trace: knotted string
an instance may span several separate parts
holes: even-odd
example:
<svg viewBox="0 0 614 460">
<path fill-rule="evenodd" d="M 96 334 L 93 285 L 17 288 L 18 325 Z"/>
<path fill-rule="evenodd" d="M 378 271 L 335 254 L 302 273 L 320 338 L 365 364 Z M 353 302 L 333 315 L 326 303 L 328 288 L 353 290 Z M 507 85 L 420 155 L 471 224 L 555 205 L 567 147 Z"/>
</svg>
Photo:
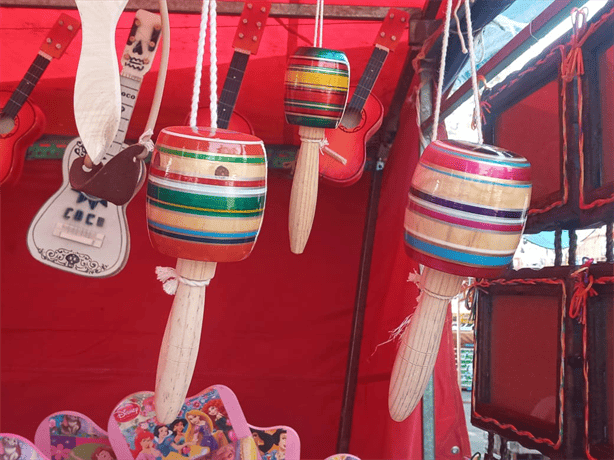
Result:
<svg viewBox="0 0 614 460">
<path fill-rule="evenodd" d="M 589 297 L 597 295 L 597 292 L 592 288 L 594 281 L 593 277 L 589 272 L 589 267 L 593 260 L 592 258 L 587 261 L 581 267 L 570 276 L 575 280 L 572 297 L 570 301 L 569 314 L 571 318 L 577 319 L 579 323 L 585 325 L 586 323 L 586 305 Z"/>
<path fill-rule="evenodd" d="M 151 138 L 153 134 L 153 130 L 152 129 L 148 129 L 139 137 L 138 144 L 142 145 L 147 151 L 149 153 L 153 152 L 154 148 L 154 144 Z"/>
<path fill-rule="evenodd" d="M 176 292 L 179 283 L 185 284 L 192 287 L 203 287 L 209 285 L 210 280 L 193 280 L 180 276 L 174 268 L 170 267 L 161 267 L 159 266 L 155 268 L 157 279 L 163 283 L 163 288 L 166 293 L 173 296 Z"/>
</svg>

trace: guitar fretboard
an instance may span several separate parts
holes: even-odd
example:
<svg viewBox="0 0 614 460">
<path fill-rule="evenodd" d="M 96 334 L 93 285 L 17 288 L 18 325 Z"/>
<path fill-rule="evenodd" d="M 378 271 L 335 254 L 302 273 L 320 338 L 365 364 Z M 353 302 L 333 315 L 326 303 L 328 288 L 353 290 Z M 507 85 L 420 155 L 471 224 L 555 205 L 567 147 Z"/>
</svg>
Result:
<svg viewBox="0 0 614 460">
<path fill-rule="evenodd" d="M 2 111 L 2 115 L 15 118 L 23 105 L 30 95 L 33 89 L 46 69 L 51 60 L 41 54 L 39 53 L 29 68 L 26 74 L 12 94 Z"/>
<path fill-rule="evenodd" d="M 250 55 L 236 50 L 233 55 L 218 104 L 218 117 L 217 126 L 224 129 L 228 128 L 230 121 L 238 95 L 244 74 Z"/>
<path fill-rule="evenodd" d="M 376 80 L 377 79 L 389 52 L 385 49 L 376 46 L 373 51 L 366 67 L 360 79 L 349 103 L 346 108 L 346 113 L 360 113 L 363 108 L 365 103 L 371 92 Z"/>
<path fill-rule="evenodd" d="M 122 75 L 120 78 L 120 82 L 122 95 L 121 102 L 121 115 L 119 128 L 113 141 L 106 151 L 102 161 L 104 164 L 122 150 L 123 143 L 125 139 L 127 131 L 136 102 L 142 81 L 127 77 Z"/>
</svg>

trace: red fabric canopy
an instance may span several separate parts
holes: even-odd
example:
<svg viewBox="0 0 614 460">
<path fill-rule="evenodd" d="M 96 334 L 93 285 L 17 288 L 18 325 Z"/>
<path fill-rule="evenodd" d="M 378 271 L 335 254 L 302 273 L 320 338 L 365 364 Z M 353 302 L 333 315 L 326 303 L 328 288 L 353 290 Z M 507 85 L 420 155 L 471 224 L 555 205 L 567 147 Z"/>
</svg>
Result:
<svg viewBox="0 0 614 460">
<path fill-rule="evenodd" d="M 223 384 L 234 390 L 250 423 L 261 427 L 282 424 L 294 427 L 301 439 L 303 459 L 325 458 L 335 452 L 369 185 L 369 172 L 352 187 L 340 188 L 321 182 L 314 225 L 305 253 L 297 255 L 290 253 L 287 228 L 291 179 L 283 170 L 269 170 L 265 218 L 254 252 L 243 262 L 220 264 L 207 292 L 200 352 L 189 394 L 194 394 L 213 384 Z M 1 275 L 2 290 L 1 331 L 2 410 L 0 430 L 33 439 L 36 427 L 47 415 L 60 410 L 79 411 L 105 428 L 112 409 L 122 398 L 136 391 L 153 390 L 158 353 L 172 298 L 164 293 L 154 274 L 155 266 L 175 266 L 175 260 L 155 252 L 148 241 L 145 213 L 145 190 L 139 192 L 127 209 L 131 240 L 130 258 L 124 270 L 112 278 L 95 280 L 55 270 L 32 259 L 26 245 L 26 232 L 36 212 L 62 184 L 61 160 L 29 160 L 17 185 L 3 188 L 1 206 Z M 392 343 L 376 348 L 415 306 L 416 288 L 406 281 L 408 273 L 418 267 L 403 251 L 402 220 L 409 180 L 419 154 L 413 107 L 408 101 L 384 177 L 367 308 L 350 452 L 362 458 L 422 458 L 421 416 L 418 410 L 400 425 L 389 418 L 387 407 L 388 381 L 396 349 Z M 296 128 L 286 124 L 283 117 L 283 75 L 288 54 L 313 34 L 313 20 L 269 19 L 259 53 L 250 59 L 236 109 L 252 122 L 256 134 L 268 144 L 297 144 Z M 31 63 L 47 31 L 57 18 L 56 10 L 1 8 L 1 90 L 12 91 Z M 456 376 L 450 328 L 446 327 L 435 375 L 436 459 L 455 458 L 471 453 Z M 163 126 L 184 124 L 189 109 L 199 17 L 172 14 L 171 65 L 156 132 Z M 51 63 L 30 99 L 44 110 L 47 118 L 46 134 L 78 136 L 73 117 L 72 94 L 80 47 L 80 34 L 63 57 Z M 357 82 L 370 54 L 379 23 L 347 21 L 325 21 L 324 46 L 345 50 L 352 66 L 351 83 Z M 388 107 L 408 48 L 405 41 L 388 59 L 373 92 Z M 144 81 L 127 138 L 137 139 L 145 124 L 156 79 L 157 63 Z M 232 52 L 231 43 L 238 18 L 219 18 L 219 75 L 224 77 Z M 134 14 L 123 13 L 118 28 L 118 52 L 122 49 Z M 208 88 L 208 69 L 204 69 L 203 88 Z M 451 455 L 453 445 L 461 448 L 461 454 Z M 408 6 L 424 5 L 417 0 Z"/>
</svg>

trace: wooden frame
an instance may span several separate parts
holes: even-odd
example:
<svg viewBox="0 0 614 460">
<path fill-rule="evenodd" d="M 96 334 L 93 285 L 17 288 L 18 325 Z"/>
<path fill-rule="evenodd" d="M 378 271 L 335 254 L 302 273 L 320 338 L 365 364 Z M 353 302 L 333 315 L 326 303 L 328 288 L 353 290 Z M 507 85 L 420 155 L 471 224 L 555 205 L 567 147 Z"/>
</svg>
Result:
<svg viewBox="0 0 614 460">
<path fill-rule="evenodd" d="M 610 125 L 603 126 L 604 101 L 602 95 L 612 86 L 603 81 L 600 66 L 604 63 L 606 51 L 612 53 L 614 46 L 614 15 L 608 20 L 603 23 L 592 35 L 588 37 L 582 48 L 585 71 L 583 85 L 582 111 L 583 115 L 582 124 L 582 129 L 584 136 L 584 162 L 581 174 L 583 174 L 583 199 L 580 205 L 583 209 L 595 206 L 597 201 L 611 199 L 614 195 L 614 171 L 610 170 L 611 177 L 609 182 L 602 177 L 603 167 L 611 167 L 614 160 L 614 151 L 604 151 L 603 134 L 606 130 L 612 131 L 614 123 L 614 116 L 610 121 Z"/>
<path fill-rule="evenodd" d="M 565 381 L 563 354 L 565 347 L 565 327 L 567 304 L 567 289 L 564 277 L 568 270 L 548 268 L 538 271 L 527 269 L 512 273 L 506 277 L 478 287 L 476 342 L 474 372 L 473 405 L 471 416 L 471 424 L 488 431 L 494 431 L 507 439 L 519 441 L 524 446 L 537 449 L 549 456 L 553 455 L 563 444 L 563 424 L 565 407 L 562 403 L 563 386 Z M 546 423 L 544 415 L 540 415 L 537 409 L 542 410 L 544 403 L 536 403 L 533 416 L 509 405 L 501 404 L 503 393 L 496 394 L 502 387 L 494 387 L 494 382 L 508 381 L 511 389 L 514 384 L 529 389 L 530 381 L 513 381 L 502 375 L 496 376 L 494 371 L 506 365 L 503 361 L 510 356 L 506 353 L 500 354 L 503 349 L 512 349 L 512 344 L 492 336 L 505 328 L 510 336 L 522 320 L 522 327 L 535 327 L 543 332 L 546 325 L 543 320 L 532 324 L 531 319 L 522 317 L 533 307 L 547 309 L 546 301 L 557 305 L 552 311 L 541 311 L 551 318 L 549 333 L 555 326 L 557 341 L 553 346 L 556 356 L 550 356 L 556 361 L 552 370 L 556 375 L 550 383 L 552 394 L 545 402 L 549 411 L 553 411 L 553 423 Z M 518 322 L 516 327 L 511 321 L 498 322 L 507 317 L 515 317 Z M 511 305 L 511 297 L 522 298 L 522 302 Z M 499 343 L 502 348 L 498 350 L 491 345 Z M 530 353 L 526 354 L 527 363 L 532 359 Z"/>
<path fill-rule="evenodd" d="M 587 432 L 587 449 L 591 456 L 598 459 L 614 458 L 614 422 L 611 408 L 614 401 L 614 383 L 610 378 L 614 372 L 614 341 L 612 333 L 612 327 L 614 323 L 614 279 L 612 275 L 612 267 L 608 266 L 601 274 L 609 277 L 611 282 L 603 284 L 595 283 L 593 288 L 597 294 L 587 300 L 586 348 L 584 352 L 587 367 L 586 380 L 588 400 L 585 401 L 588 419 Z M 599 279 L 596 273 L 594 278 Z"/>
<path fill-rule="evenodd" d="M 500 125 L 506 113 L 520 103 L 537 93 L 549 84 L 559 81 L 559 70 L 561 62 L 561 55 L 557 52 L 550 52 L 545 55 L 534 59 L 521 71 L 511 75 L 499 85 L 484 93 L 482 99 L 490 109 L 484 113 L 485 122 L 483 126 L 484 142 L 514 150 L 511 146 L 507 146 L 501 143 Z M 560 175 L 559 188 L 546 196 L 540 201 L 531 205 L 526 229 L 531 229 L 531 214 L 535 212 L 550 214 L 545 211 L 556 202 L 567 204 L 564 190 L 566 173 L 564 160 L 562 127 L 560 123 L 562 107 L 561 86 L 559 82 L 558 89 L 558 103 L 559 107 L 556 112 L 557 122 L 559 126 L 559 162 L 557 166 Z M 544 152 L 515 152 L 524 156 L 532 163 L 530 154 L 539 155 Z M 533 169 L 531 177 L 535 180 L 544 176 Z M 518 131 L 515 136 L 523 136 Z"/>
<path fill-rule="evenodd" d="M 383 20 L 388 12 L 389 7 L 337 5 L 324 5 L 324 17 L 328 19 L 344 19 Z M 270 17 L 315 17 L 316 4 L 271 3 Z M 2 7 L 54 8 L 77 9 L 74 0 L 3 0 Z M 201 14 L 201 2 L 190 0 L 167 0 L 169 13 L 188 13 Z M 222 15 L 233 15 L 240 16 L 243 8 L 243 1 L 222 0 L 217 2 L 217 14 Z M 159 0 L 129 0 L 124 11 L 135 11 L 140 9 L 159 10 Z M 422 11 L 417 8 L 399 8 L 398 9 L 409 12 L 413 19 L 422 17 Z"/>
<path fill-rule="evenodd" d="M 545 51 L 519 71 L 512 74 L 505 80 L 482 94 L 482 103 L 488 105 L 489 111 L 485 112 L 484 142 L 509 148 L 499 143 L 497 125 L 503 112 L 533 94 L 537 87 L 543 87 L 544 83 L 558 79 L 560 88 L 559 126 L 561 135 L 561 194 L 549 197 L 544 203 L 534 202 L 529 211 L 526 228 L 526 233 L 537 233 L 550 230 L 588 228 L 611 221 L 614 213 L 614 179 L 604 184 L 599 175 L 599 171 L 606 160 L 601 147 L 601 123 L 596 119 L 602 115 L 599 106 L 599 82 L 593 71 L 604 47 L 611 47 L 612 25 L 614 21 L 614 2 L 610 1 L 603 7 L 602 11 L 588 22 L 584 33 L 590 31 L 582 48 L 586 61 L 584 74 L 577 76 L 572 75 L 565 79 L 560 78 L 561 59 L 571 51 L 572 30 L 565 34 Z M 533 174 L 534 180 L 539 180 L 543 173 Z M 594 24 L 599 26 L 596 30 Z"/>
</svg>

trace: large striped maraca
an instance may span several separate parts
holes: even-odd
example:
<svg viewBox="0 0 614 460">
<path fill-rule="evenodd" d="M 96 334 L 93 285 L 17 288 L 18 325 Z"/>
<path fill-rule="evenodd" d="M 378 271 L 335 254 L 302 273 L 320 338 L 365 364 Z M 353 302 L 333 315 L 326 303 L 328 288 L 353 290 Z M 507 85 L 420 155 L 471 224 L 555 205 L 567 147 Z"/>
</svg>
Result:
<svg viewBox="0 0 614 460">
<path fill-rule="evenodd" d="M 401 421 L 408 417 L 421 399 L 435 364 L 448 305 L 451 299 L 459 293 L 463 279 L 468 276 L 489 278 L 498 276 L 510 265 L 523 231 L 531 192 L 530 165 L 527 160 L 511 152 L 492 146 L 447 140 L 433 142 L 426 147 L 413 175 L 405 217 L 405 236 L 406 250 L 411 257 L 425 266 L 421 278 L 421 299 L 402 338 L 393 368 L 389 391 L 389 411 L 394 421 Z"/>
<path fill-rule="evenodd" d="M 315 213 L 318 185 L 319 153 L 325 139 L 325 128 L 337 128 L 345 108 L 349 87 L 349 62 L 344 52 L 317 47 L 299 47 L 289 61 L 285 76 L 285 93 L 284 106 L 286 121 L 291 124 L 298 125 L 301 144 L 297 158 L 291 192 L 289 215 L 289 231 L 291 252 L 299 254 L 303 252 L 309 237 Z"/>
<path fill-rule="evenodd" d="M 151 162 L 147 191 L 147 210 L 148 230 L 151 243 L 160 252 L 177 258 L 177 288 L 159 356 L 156 382 L 155 401 L 157 417 L 161 423 L 167 424 L 175 419 L 185 399 L 197 357 L 203 316 L 206 285 L 214 275 L 217 262 L 239 261 L 249 256 L 255 243 L 261 226 L 265 202 L 267 165 L 263 141 L 254 136 L 222 129 L 181 126 L 165 128 L 159 134 Z"/>
</svg>

